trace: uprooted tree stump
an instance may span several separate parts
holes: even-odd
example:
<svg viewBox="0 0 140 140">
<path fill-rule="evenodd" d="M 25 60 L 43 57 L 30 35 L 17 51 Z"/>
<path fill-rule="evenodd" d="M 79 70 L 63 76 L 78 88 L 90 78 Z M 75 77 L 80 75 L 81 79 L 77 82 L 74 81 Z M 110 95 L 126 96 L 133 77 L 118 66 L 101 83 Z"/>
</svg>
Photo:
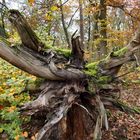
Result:
<svg viewBox="0 0 140 140">
<path fill-rule="evenodd" d="M 105 89 L 102 85 L 113 83 L 116 78 L 119 71 L 122 65 L 130 61 L 135 61 L 135 54 L 136 50 L 140 48 L 140 29 L 138 30 L 133 38 L 128 45 L 128 46 L 117 52 L 112 52 L 108 58 L 100 61 L 101 62 L 88 63 L 84 61 L 84 51 L 81 47 L 79 37 L 73 37 L 76 35 L 74 34 L 71 39 L 72 43 L 71 54 L 67 57 L 61 53 L 57 52 L 53 50 L 44 51 L 44 44 L 40 41 L 36 35 L 30 27 L 25 18 L 16 10 L 9 10 L 9 19 L 14 26 L 17 30 L 21 39 L 22 43 L 21 45 L 9 47 L 9 44 L 1 38 L 0 45 L 0 57 L 17 67 L 24 71 L 41 78 L 45 79 L 43 83 L 40 83 L 36 90 L 31 91 L 33 92 L 37 92 L 35 100 L 26 104 L 20 108 L 21 114 L 32 116 L 32 118 L 38 118 L 38 121 L 43 120 L 40 125 L 40 126 L 36 140 L 86 140 L 101 139 L 101 130 L 104 126 L 108 130 L 108 125 L 107 116 L 106 112 L 105 107 L 110 107 L 122 109 L 120 103 L 116 100 L 112 94 L 112 89 L 107 88 Z M 129 111 L 134 112 L 129 108 L 125 108 Z M 123 110 L 125 109 L 123 106 Z"/>
</svg>

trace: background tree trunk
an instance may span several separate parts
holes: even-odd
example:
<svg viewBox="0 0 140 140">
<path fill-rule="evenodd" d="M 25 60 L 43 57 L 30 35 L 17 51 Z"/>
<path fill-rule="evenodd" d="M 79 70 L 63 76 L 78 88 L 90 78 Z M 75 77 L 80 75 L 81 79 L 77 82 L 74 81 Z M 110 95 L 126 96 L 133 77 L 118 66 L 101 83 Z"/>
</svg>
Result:
<svg viewBox="0 0 140 140">
<path fill-rule="evenodd" d="M 0 31 L 0 36 L 4 37 L 8 37 L 7 36 L 5 29 L 4 17 L 5 15 L 5 10 L 4 10 L 6 6 L 6 4 L 5 0 L 2 0 L 2 5 L 0 5 L 0 11 L 1 9 L 0 15 L 1 13 L 1 17 L 0 20 L 1 18 Z"/>
<path fill-rule="evenodd" d="M 106 54 L 107 56 L 107 13 L 106 0 L 100 0 L 100 10 L 101 8 L 99 15 L 99 21 L 101 25 L 100 26 L 100 34 L 101 42 L 100 40 L 98 51 L 99 49 L 98 53 L 99 51 L 99 58 L 103 58 Z"/>
<path fill-rule="evenodd" d="M 66 39 L 68 46 L 68 48 L 71 48 L 71 44 L 68 32 L 65 22 L 65 19 L 63 9 L 63 5 L 61 0 L 58 1 L 60 1 L 60 5 L 61 19 L 62 23 L 64 32 L 65 34 Z"/>
<path fill-rule="evenodd" d="M 92 17 L 93 23 L 92 40 L 93 40 L 92 47 L 95 53 L 96 51 L 98 52 L 94 54 L 94 58 L 99 60 L 103 58 L 107 55 L 107 13 L 106 0 L 101 0 L 98 2 L 94 2 L 94 4 L 91 0 L 90 3 L 93 8 L 96 8 L 99 4 L 99 10 L 94 13 Z M 95 43 L 98 42 L 100 43 Z"/>
<path fill-rule="evenodd" d="M 79 4 L 80 16 L 80 33 L 81 45 L 84 50 L 84 25 L 83 12 L 83 0 L 79 0 Z"/>
</svg>

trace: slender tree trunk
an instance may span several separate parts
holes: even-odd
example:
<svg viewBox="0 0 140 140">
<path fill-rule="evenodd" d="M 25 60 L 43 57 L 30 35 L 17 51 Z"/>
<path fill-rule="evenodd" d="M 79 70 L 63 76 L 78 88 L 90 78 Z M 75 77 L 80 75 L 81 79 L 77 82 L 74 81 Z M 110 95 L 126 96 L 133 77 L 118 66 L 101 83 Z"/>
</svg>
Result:
<svg viewBox="0 0 140 140">
<path fill-rule="evenodd" d="M 4 9 L 5 8 L 4 5 L 6 6 L 6 4 L 5 0 L 2 0 L 1 11 L 1 19 L 0 32 L 0 36 L 7 37 L 6 30 L 5 29 L 4 16 L 5 16 Z"/>
<path fill-rule="evenodd" d="M 84 25 L 83 12 L 83 0 L 79 0 L 79 4 L 80 16 L 80 31 L 81 45 L 83 49 L 84 47 Z"/>
<path fill-rule="evenodd" d="M 68 46 L 68 48 L 71 48 L 71 43 L 69 37 L 68 31 L 65 23 L 64 11 L 63 10 L 62 0 L 58 0 L 60 1 L 60 5 L 61 19 L 62 23 L 64 32 L 65 34 L 66 39 Z"/>
<path fill-rule="evenodd" d="M 99 20 L 101 25 L 100 28 L 100 36 L 101 40 L 99 44 L 98 50 L 99 54 L 99 58 L 101 59 L 102 58 L 106 55 L 107 55 L 107 13 L 106 0 L 100 0 L 100 7 Z"/>
<path fill-rule="evenodd" d="M 91 34 L 91 18 L 89 13 L 88 18 L 88 43 L 87 48 L 89 51 L 90 46 Z"/>
<path fill-rule="evenodd" d="M 96 15 L 93 15 L 92 21 L 93 19 L 92 28 L 92 50 L 94 53 L 93 59 L 97 60 L 98 59 L 98 55 L 97 46 L 98 44 L 95 43 L 96 41 L 99 37 L 99 33 L 98 20 L 98 13 L 94 14 Z"/>
</svg>

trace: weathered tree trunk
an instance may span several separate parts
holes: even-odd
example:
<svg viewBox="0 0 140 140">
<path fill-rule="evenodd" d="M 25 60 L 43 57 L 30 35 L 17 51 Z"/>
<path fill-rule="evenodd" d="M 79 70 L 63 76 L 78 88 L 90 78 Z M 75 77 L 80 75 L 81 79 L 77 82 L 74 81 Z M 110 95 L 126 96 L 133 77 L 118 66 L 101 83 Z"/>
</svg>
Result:
<svg viewBox="0 0 140 140">
<path fill-rule="evenodd" d="M 72 36 L 72 50 L 71 54 L 70 59 L 53 51 L 43 52 L 43 44 L 37 37 L 30 27 L 25 19 L 18 11 L 14 10 L 9 10 L 9 18 L 12 24 L 14 24 L 21 38 L 22 45 L 18 46 L 10 47 L 6 41 L 0 41 L 0 57 L 4 59 L 13 65 L 35 76 L 44 78 L 45 80 L 38 88 L 38 90 L 33 90 L 38 92 L 35 100 L 22 106 L 20 110 L 22 114 L 26 115 L 30 115 L 33 119 L 43 120 L 38 130 L 37 140 L 86 140 L 101 139 L 101 130 L 104 126 L 107 130 L 108 128 L 107 116 L 106 114 L 105 107 L 111 106 L 115 106 L 121 109 L 117 102 L 112 96 L 111 92 L 107 91 L 107 92 L 96 85 L 100 80 L 96 78 L 107 77 L 106 83 L 109 83 L 116 78 L 118 72 L 122 65 L 129 61 L 134 60 L 134 54 L 136 50 L 140 47 L 140 28 L 132 40 L 128 45 L 125 52 L 120 56 L 116 52 L 112 52 L 109 59 L 102 61 L 95 66 L 97 71 L 96 75 L 89 75 L 85 71 L 94 69 L 94 67 L 90 65 L 86 66 L 84 60 L 84 52 L 78 37 Z M 96 90 L 93 88 L 96 87 Z"/>
</svg>

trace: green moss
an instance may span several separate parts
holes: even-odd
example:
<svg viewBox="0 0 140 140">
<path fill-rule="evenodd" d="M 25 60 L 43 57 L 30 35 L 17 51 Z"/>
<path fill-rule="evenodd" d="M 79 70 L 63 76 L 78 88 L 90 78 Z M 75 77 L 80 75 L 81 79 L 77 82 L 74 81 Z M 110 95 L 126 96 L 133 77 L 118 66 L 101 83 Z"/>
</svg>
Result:
<svg viewBox="0 0 140 140">
<path fill-rule="evenodd" d="M 140 108 L 138 107 L 133 107 L 134 111 L 138 114 L 140 114 Z"/>
<path fill-rule="evenodd" d="M 139 73 L 140 71 L 140 66 L 136 68 L 135 68 Z"/>
<path fill-rule="evenodd" d="M 100 76 L 98 79 L 98 83 L 101 84 L 106 84 L 112 79 L 108 76 Z"/>
<path fill-rule="evenodd" d="M 99 88 L 105 87 L 103 86 L 105 85 L 111 81 L 111 77 L 107 76 L 103 76 L 100 72 L 99 69 L 99 65 L 100 61 L 97 62 L 89 63 L 85 65 L 85 71 L 84 69 L 85 74 L 87 74 L 90 78 L 89 82 L 88 83 L 88 91 L 91 91 L 89 92 L 94 93 L 95 91 L 95 86 Z"/>
<path fill-rule="evenodd" d="M 52 46 L 52 42 L 50 41 L 45 41 L 43 42 L 45 45 L 43 49 L 44 51 L 51 50 L 52 50 L 58 53 L 59 54 L 64 55 L 66 57 L 70 57 L 71 55 L 71 50 L 70 49 L 62 48 L 61 48 L 57 46 Z"/>
<path fill-rule="evenodd" d="M 124 55 L 128 50 L 128 48 L 126 47 L 123 48 L 117 51 L 113 52 L 113 56 L 116 57 L 120 57 Z"/>
<path fill-rule="evenodd" d="M 140 80 L 131 80 L 132 83 L 136 84 L 140 84 Z"/>
<path fill-rule="evenodd" d="M 63 48 L 55 48 L 57 47 L 53 48 L 53 50 L 54 50 L 60 54 L 64 55 L 66 57 L 70 57 L 71 55 L 71 50 Z"/>
<path fill-rule="evenodd" d="M 92 69 L 96 69 L 98 67 L 99 61 L 98 62 L 94 62 L 86 64 L 85 67 L 85 68 Z"/>
<path fill-rule="evenodd" d="M 106 76 L 101 74 L 100 69 L 100 68 L 104 68 L 103 69 L 107 67 L 108 61 L 110 61 L 110 55 L 107 56 L 103 59 L 99 61 L 90 63 L 87 63 L 85 66 L 85 71 L 84 69 L 85 74 L 87 74 L 90 78 L 88 89 L 91 93 L 92 90 L 94 93 L 94 85 L 95 85 L 99 88 L 104 88 L 107 84 L 111 82 L 112 78 L 111 76 Z M 120 50 L 113 53 L 114 56 L 120 57 L 124 55 L 127 51 L 128 49 L 125 47 L 121 49 Z"/>
<path fill-rule="evenodd" d="M 84 70 L 85 74 L 89 75 L 90 76 L 94 76 L 98 73 L 96 72 L 98 71 L 94 70 L 88 69 L 90 70 Z"/>
<path fill-rule="evenodd" d="M 87 74 L 87 75 L 96 77 L 98 69 L 98 66 L 99 62 L 91 62 L 93 63 L 89 63 L 85 65 L 86 70 L 83 71 Z"/>
</svg>

